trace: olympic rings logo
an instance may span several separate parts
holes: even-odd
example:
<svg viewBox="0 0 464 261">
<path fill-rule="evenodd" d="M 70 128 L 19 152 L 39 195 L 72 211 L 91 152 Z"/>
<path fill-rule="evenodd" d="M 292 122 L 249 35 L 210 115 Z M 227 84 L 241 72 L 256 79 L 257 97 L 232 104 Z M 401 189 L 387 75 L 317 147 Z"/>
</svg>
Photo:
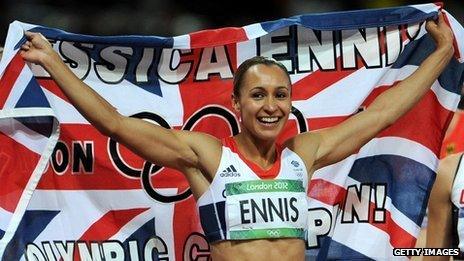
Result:
<svg viewBox="0 0 464 261">
<path fill-rule="evenodd" d="M 110 159 L 115 167 L 121 174 L 131 178 L 141 178 L 143 188 L 151 198 L 157 201 L 165 203 L 171 203 L 184 200 L 193 195 L 190 189 L 185 190 L 176 195 L 163 195 L 155 190 L 150 177 L 161 171 L 164 167 L 153 164 L 149 162 L 145 161 L 141 169 L 130 166 L 124 161 L 123 157 L 119 151 L 118 143 L 109 137 L 108 148 Z M 234 114 L 227 109 L 219 105 L 205 106 L 193 114 L 186 122 L 182 129 L 183 130 L 192 130 L 199 121 L 205 117 L 214 116 L 219 117 L 225 120 L 229 126 L 232 135 L 235 135 L 239 133 L 239 124 Z M 148 112 L 140 112 L 129 117 L 149 120 L 155 122 L 164 128 L 171 129 L 169 123 L 160 116 L 154 113 Z M 299 133 L 306 132 L 308 128 L 306 120 L 301 112 L 293 107 L 291 112 L 296 118 Z"/>
<path fill-rule="evenodd" d="M 273 237 L 280 237 L 281 233 L 280 230 L 267 230 L 267 232 L 268 236 Z"/>
</svg>

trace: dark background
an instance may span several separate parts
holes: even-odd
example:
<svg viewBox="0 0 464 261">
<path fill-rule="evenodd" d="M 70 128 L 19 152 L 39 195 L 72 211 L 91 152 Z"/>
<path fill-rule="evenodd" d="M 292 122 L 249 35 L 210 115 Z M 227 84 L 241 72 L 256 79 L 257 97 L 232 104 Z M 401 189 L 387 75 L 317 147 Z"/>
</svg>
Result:
<svg viewBox="0 0 464 261">
<path fill-rule="evenodd" d="M 227 1 L 213 0 L 124 0 L 120 1 L 100 0 L 84 0 L 76 1 L 54 0 L 0 0 L 0 45 L 4 44 L 9 23 L 15 20 L 62 29 L 74 33 L 98 35 L 111 35 L 130 34 L 145 35 L 174 36 L 200 30 L 232 26 L 240 27 L 248 24 L 308 13 L 324 12 L 385 7 L 412 4 L 425 3 L 430 1 L 384 0 L 369 1 L 355 0 L 341 0 L 337 1 L 327 0 L 275 0 L 259 1 L 245 0 L 231 0 Z M 464 0 L 448 0 L 444 2 L 446 9 L 463 24 L 464 20 Z"/>
</svg>

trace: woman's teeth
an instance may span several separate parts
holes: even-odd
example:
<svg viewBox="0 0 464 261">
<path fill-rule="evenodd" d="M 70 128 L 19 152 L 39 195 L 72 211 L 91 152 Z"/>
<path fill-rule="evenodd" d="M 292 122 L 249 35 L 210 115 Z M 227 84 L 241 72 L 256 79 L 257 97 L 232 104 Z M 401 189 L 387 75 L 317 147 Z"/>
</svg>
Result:
<svg viewBox="0 0 464 261">
<path fill-rule="evenodd" d="M 261 117 L 257 119 L 260 120 L 258 121 L 269 124 L 271 123 L 275 123 L 280 119 L 277 117 Z"/>
</svg>

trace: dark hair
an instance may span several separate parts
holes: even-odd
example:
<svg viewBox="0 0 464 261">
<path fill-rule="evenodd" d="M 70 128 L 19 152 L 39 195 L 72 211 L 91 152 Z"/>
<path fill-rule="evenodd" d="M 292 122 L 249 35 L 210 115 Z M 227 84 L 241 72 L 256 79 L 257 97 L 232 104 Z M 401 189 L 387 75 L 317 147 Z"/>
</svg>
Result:
<svg viewBox="0 0 464 261">
<path fill-rule="evenodd" d="M 239 97 L 239 94 L 240 90 L 243 80 L 245 74 L 251 67 L 255 65 L 262 64 L 268 66 L 278 66 L 285 74 L 288 78 L 290 85 L 291 83 L 290 77 L 286 68 L 283 64 L 273 59 L 271 59 L 261 56 L 256 56 L 251 58 L 244 61 L 237 69 L 237 70 L 234 75 L 233 88 L 233 92 L 234 96 Z"/>
</svg>

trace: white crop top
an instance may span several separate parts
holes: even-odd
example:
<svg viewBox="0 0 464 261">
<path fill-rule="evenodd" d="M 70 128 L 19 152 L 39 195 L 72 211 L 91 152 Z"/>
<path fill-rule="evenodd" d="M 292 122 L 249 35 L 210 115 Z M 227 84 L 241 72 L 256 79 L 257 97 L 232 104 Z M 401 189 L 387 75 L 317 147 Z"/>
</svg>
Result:
<svg viewBox="0 0 464 261">
<path fill-rule="evenodd" d="M 287 148 L 277 152 L 277 159 L 271 169 L 265 171 L 241 156 L 233 138 L 229 137 L 223 140 L 222 154 L 218 170 L 207 191 L 198 199 L 197 204 L 199 209 L 201 225 L 207 238 L 210 243 L 223 240 L 244 240 L 270 238 L 304 238 L 307 225 L 307 198 L 308 178 L 306 169 L 302 160 L 298 155 Z M 259 177 L 269 175 L 276 177 L 263 179 Z"/>
</svg>

